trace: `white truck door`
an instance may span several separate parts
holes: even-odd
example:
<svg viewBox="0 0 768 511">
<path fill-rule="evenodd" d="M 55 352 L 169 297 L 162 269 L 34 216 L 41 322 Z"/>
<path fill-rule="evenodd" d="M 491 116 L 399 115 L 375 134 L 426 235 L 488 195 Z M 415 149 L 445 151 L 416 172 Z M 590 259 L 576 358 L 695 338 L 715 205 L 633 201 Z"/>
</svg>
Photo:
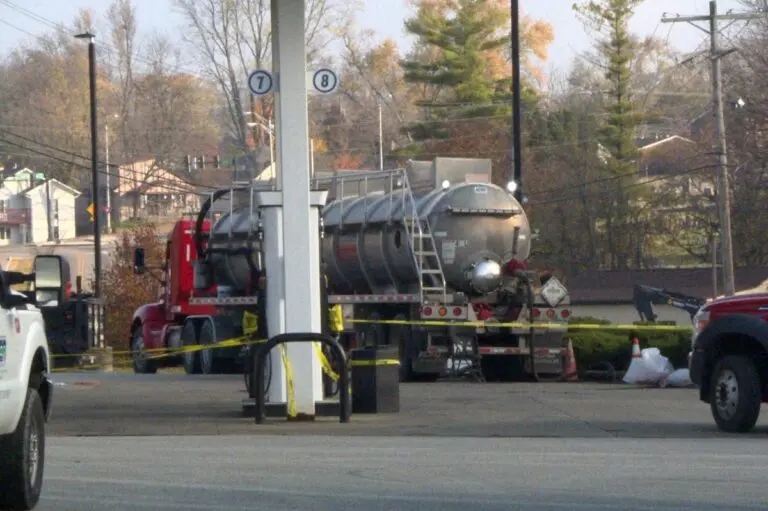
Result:
<svg viewBox="0 0 768 511">
<path fill-rule="evenodd" d="M 13 381 L 17 379 L 21 370 L 21 362 L 25 346 L 23 340 L 19 340 L 19 336 L 13 336 L 9 335 L 10 329 L 13 328 L 14 316 L 13 312 L 5 309 L 0 309 L 0 379 L 5 379 Z"/>
</svg>

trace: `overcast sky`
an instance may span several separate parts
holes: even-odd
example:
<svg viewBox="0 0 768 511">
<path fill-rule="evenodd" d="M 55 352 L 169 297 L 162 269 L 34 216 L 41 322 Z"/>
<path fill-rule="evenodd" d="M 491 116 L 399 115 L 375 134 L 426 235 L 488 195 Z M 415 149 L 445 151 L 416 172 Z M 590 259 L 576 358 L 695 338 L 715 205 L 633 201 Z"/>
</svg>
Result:
<svg viewBox="0 0 768 511">
<path fill-rule="evenodd" d="M 102 16 L 110 2 L 106 0 L 4 0 L 0 5 L 0 52 L 4 53 L 21 42 L 30 40 L 32 36 L 44 32 L 50 28 L 46 23 L 57 22 L 69 23 L 81 8 L 91 8 Z M 661 24 L 660 20 L 665 12 L 688 15 L 708 13 L 709 0 L 645 0 L 632 21 L 631 28 L 634 32 L 645 35 L 655 34 L 667 38 L 678 48 L 685 51 L 694 50 L 706 37 L 705 33 L 685 23 Z M 518 0 L 524 12 L 535 17 L 549 20 L 555 27 L 555 40 L 551 48 L 551 55 L 547 68 L 567 69 L 577 53 L 589 48 L 591 41 L 572 11 L 573 0 Z M 362 26 L 376 30 L 383 37 L 393 37 L 403 49 L 411 45 L 404 33 L 403 22 L 409 13 L 405 0 L 367 0 L 364 12 L 358 18 Z M 138 10 L 140 31 L 156 29 L 177 38 L 184 20 L 174 11 L 171 0 L 133 0 Z M 717 9 L 723 13 L 729 9 L 742 10 L 739 0 L 719 0 Z"/>
</svg>

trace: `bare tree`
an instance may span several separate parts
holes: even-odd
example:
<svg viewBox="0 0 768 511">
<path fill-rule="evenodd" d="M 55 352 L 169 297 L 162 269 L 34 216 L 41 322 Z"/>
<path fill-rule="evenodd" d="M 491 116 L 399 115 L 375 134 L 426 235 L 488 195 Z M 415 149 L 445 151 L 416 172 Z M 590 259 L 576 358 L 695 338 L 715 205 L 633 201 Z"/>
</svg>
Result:
<svg viewBox="0 0 768 511">
<path fill-rule="evenodd" d="M 223 96 L 228 119 L 228 139 L 238 150 L 250 155 L 249 138 L 261 141 L 265 140 L 265 134 L 259 130 L 249 131 L 245 105 L 248 101 L 250 111 L 266 117 L 271 117 L 271 104 L 266 100 L 256 101 L 248 91 L 246 82 L 248 74 L 252 69 L 269 67 L 271 60 L 271 20 L 268 0 L 174 0 L 189 24 L 192 32 L 187 40 L 199 51 L 205 62 L 205 69 L 216 83 Z M 306 6 L 306 24 L 305 31 L 309 62 L 314 61 L 333 37 L 336 27 L 341 27 L 356 5 L 342 0 L 308 0 Z"/>
</svg>

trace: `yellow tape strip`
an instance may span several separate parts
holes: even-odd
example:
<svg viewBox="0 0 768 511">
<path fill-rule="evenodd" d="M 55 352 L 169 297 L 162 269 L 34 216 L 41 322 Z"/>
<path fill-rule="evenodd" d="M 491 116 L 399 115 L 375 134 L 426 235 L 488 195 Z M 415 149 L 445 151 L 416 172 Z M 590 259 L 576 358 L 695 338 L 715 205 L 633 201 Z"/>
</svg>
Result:
<svg viewBox="0 0 768 511">
<path fill-rule="evenodd" d="M 288 416 L 295 418 L 297 414 L 295 396 L 295 391 L 293 382 L 292 369 L 287 353 L 287 348 L 286 344 L 281 344 L 280 347 L 283 364 L 286 373 L 287 385 L 288 411 Z"/>
<path fill-rule="evenodd" d="M 321 343 L 314 340 L 313 344 L 315 348 L 315 351 L 320 361 L 323 371 L 332 381 L 336 382 L 339 380 L 339 376 L 333 369 L 330 363 L 325 355 L 322 350 Z"/>
<path fill-rule="evenodd" d="M 350 361 L 350 366 L 373 366 L 400 365 L 399 360 L 389 360 L 386 359 L 382 360 L 354 360 Z"/>
<path fill-rule="evenodd" d="M 485 328 L 513 328 L 556 329 L 577 330 L 608 330 L 631 331 L 692 331 L 692 327 L 669 325 L 619 325 L 585 324 L 547 323 L 543 322 L 539 323 L 511 322 L 501 323 L 478 321 L 418 321 L 396 320 L 346 320 L 350 323 L 369 324 L 412 325 L 417 326 L 445 326 Z"/>
</svg>

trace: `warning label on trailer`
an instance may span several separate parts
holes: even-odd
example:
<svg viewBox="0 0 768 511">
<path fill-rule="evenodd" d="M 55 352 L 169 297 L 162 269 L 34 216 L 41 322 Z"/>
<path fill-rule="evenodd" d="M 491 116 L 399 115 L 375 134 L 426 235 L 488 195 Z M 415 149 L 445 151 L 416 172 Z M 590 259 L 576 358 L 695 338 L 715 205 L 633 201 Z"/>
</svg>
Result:
<svg viewBox="0 0 768 511">
<path fill-rule="evenodd" d="M 442 242 L 442 257 L 445 264 L 451 264 L 454 262 L 456 255 L 456 250 L 457 242 L 453 240 L 446 240 Z"/>
</svg>

